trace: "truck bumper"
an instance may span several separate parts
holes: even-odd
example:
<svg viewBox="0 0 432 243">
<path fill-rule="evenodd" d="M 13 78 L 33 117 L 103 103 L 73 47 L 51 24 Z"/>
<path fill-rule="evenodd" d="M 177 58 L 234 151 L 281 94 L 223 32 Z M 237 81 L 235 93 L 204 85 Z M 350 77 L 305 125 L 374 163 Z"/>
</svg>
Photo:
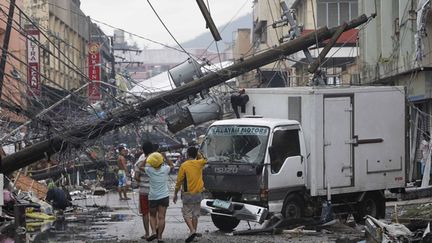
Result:
<svg viewBox="0 0 432 243">
<path fill-rule="evenodd" d="M 263 207 L 258 206 L 239 202 L 232 202 L 233 210 L 227 210 L 219 208 L 213 206 L 214 199 L 205 199 L 201 201 L 201 212 L 204 214 L 213 214 L 231 217 L 241 220 L 245 220 L 254 222 L 263 223 L 266 218 L 268 214 L 268 209 Z"/>
</svg>

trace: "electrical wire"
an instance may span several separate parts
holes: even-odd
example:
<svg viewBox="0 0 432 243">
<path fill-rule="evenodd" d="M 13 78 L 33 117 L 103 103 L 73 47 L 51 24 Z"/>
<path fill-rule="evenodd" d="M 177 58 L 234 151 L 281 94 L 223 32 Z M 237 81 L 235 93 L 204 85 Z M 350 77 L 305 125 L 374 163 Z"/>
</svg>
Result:
<svg viewBox="0 0 432 243">
<path fill-rule="evenodd" d="M 36 43 L 40 46 L 38 47 L 43 47 L 44 49 L 44 45 L 38 41 L 37 42 L 39 43 Z M 66 43 L 66 41 L 58 37 L 56 38 L 60 40 L 61 40 L 61 41 Z M 59 86 L 59 88 L 64 89 L 62 90 L 69 91 L 63 88 L 64 87 Z M 78 55 L 82 58 L 86 58 L 84 57 L 80 54 Z M 53 80 L 51 80 L 46 77 L 43 77 L 46 79 L 51 81 Z M 53 84 L 58 85 L 56 82 L 52 82 Z M 108 91 L 107 94 L 107 95 L 111 95 Z M 118 102 L 125 104 L 123 102 L 119 101 Z M 18 29 L 15 30 L 19 31 Z M 24 35 L 23 33 L 20 34 Z M 86 77 L 87 79 L 89 78 L 87 77 Z M 104 91 L 103 88 L 102 91 Z M 70 59 L 69 61 L 71 62 Z M 114 96 L 113 98 L 115 98 Z M 136 98 L 138 98 L 137 96 Z"/>
</svg>

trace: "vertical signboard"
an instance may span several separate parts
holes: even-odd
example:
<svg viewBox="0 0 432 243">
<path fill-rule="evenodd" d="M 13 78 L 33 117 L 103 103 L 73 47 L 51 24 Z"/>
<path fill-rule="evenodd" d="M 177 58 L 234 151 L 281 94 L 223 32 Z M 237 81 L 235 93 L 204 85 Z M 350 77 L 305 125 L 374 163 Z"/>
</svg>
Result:
<svg viewBox="0 0 432 243">
<path fill-rule="evenodd" d="M 101 99 L 101 91 L 100 86 L 101 86 L 100 82 L 91 82 L 93 81 L 100 81 L 101 79 L 101 70 L 100 63 L 101 65 L 100 50 L 100 44 L 95 42 L 93 42 L 88 44 L 88 72 L 90 83 L 88 87 L 88 96 L 89 100 L 93 102 L 97 101 Z"/>
<path fill-rule="evenodd" d="M 38 44 L 40 32 L 36 29 L 28 29 L 27 32 L 27 60 L 28 64 L 27 69 L 27 83 L 29 88 L 28 91 L 28 95 L 31 96 L 35 95 L 36 96 L 40 96 L 41 92 L 40 67 L 40 52 Z"/>
</svg>

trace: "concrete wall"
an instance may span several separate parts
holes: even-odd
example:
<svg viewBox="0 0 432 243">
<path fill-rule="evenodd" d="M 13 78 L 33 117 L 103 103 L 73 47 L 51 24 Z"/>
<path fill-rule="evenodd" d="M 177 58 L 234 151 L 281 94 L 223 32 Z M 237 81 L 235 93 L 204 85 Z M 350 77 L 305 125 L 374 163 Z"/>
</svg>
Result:
<svg viewBox="0 0 432 243">
<path fill-rule="evenodd" d="M 253 54 L 253 49 L 251 41 L 251 29 L 239 29 L 236 33 L 234 38 L 233 53 L 234 62 L 241 62 L 241 59 L 245 59 L 249 57 Z M 237 82 L 237 87 L 241 88 L 256 87 L 257 83 L 255 78 L 255 70 L 247 73 L 236 78 Z"/>
<path fill-rule="evenodd" d="M 254 49 L 254 52 L 257 53 L 270 48 L 280 45 L 279 40 L 282 36 L 288 34 L 288 27 L 273 28 L 272 25 L 274 22 L 280 20 L 282 11 L 280 3 L 284 1 L 278 0 L 260 0 L 254 2 L 253 11 L 253 15 L 254 27 L 261 21 L 266 21 L 265 32 L 266 38 L 265 42 L 261 42 L 258 40 L 256 40 L 257 30 L 253 30 L 252 37 Z M 272 63 L 262 67 L 263 70 L 270 70 L 274 69 L 275 63 Z"/>
<path fill-rule="evenodd" d="M 416 67 L 415 58 L 415 41 L 414 37 L 416 32 L 416 16 L 415 11 L 417 7 L 417 0 L 400 0 L 396 1 L 378 0 L 376 7 L 374 1 L 364 0 L 359 0 L 359 14 L 365 13 L 369 15 L 377 11 L 378 16 L 369 23 L 365 28 L 360 31 L 360 43 L 362 82 L 367 83 L 374 82 L 381 79 L 397 75 L 405 72 L 411 70 Z M 429 54 L 425 59 L 424 66 L 430 66 L 431 55 Z M 430 52 L 427 44 L 425 53 Z M 432 31 L 430 23 L 428 24 L 428 28 Z"/>
<path fill-rule="evenodd" d="M 60 21 L 64 23 L 73 31 L 82 38 L 89 40 L 89 21 L 85 14 L 81 10 L 75 1 L 65 0 L 49 0 L 50 7 L 49 8 L 50 15 L 55 16 Z"/>
<path fill-rule="evenodd" d="M 235 39 L 233 47 L 233 56 L 234 60 L 237 60 L 241 58 L 247 58 L 248 55 L 251 55 L 252 51 L 251 36 L 251 30 L 249 29 L 238 29 L 238 30 L 235 35 L 234 39 Z"/>
</svg>

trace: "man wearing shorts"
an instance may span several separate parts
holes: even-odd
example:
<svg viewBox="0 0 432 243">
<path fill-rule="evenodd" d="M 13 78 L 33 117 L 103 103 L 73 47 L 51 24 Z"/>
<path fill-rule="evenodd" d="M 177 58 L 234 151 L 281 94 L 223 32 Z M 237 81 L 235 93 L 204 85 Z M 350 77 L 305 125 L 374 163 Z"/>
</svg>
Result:
<svg viewBox="0 0 432 243">
<path fill-rule="evenodd" d="M 204 186 L 202 175 L 202 171 L 207 161 L 198 152 L 197 148 L 193 147 L 189 147 L 187 151 L 188 160 L 186 161 L 180 166 L 177 179 L 173 201 L 175 204 L 177 201 L 177 194 L 182 186 L 182 193 L 181 195 L 183 204 L 182 211 L 183 216 L 188 227 L 190 231 L 190 233 L 185 242 L 192 242 L 197 235 L 197 231 L 198 219 L 200 215 L 200 205 L 202 198 L 202 193 Z"/>
<path fill-rule="evenodd" d="M 169 195 L 168 180 L 170 171 L 173 166 L 172 161 L 167 161 L 169 165 L 164 164 L 164 158 L 159 152 L 154 152 L 149 155 L 146 160 L 147 165 L 145 168 L 145 172 L 149 177 L 150 189 L 148 197 L 149 201 L 150 215 L 150 224 L 152 231 L 152 235 L 146 239 L 147 241 L 151 241 L 157 238 L 159 242 L 163 242 L 162 237 L 163 232 L 165 227 L 165 219 L 167 207 L 169 206 Z"/>
<path fill-rule="evenodd" d="M 145 172 L 146 158 L 154 151 L 154 147 L 152 143 L 147 141 L 142 143 L 142 148 L 143 154 L 139 157 L 135 165 L 135 178 L 139 185 L 139 200 L 140 212 L 142 216 L 143 224 L 145 232 L 145 235 L 140 238 L 147 239 L 149 236 L 149 209 L 148 194 L 150 189 L 149 186 L 149 177 Z"/>
<path fill-rule="evenodd" d="M 125 157 L 127 154 L 127 150 L 122 146 L 121 146 L 117 149 L 119 150 L 119 154 L 117 162 L 118 170 L 118 187 L 119 199 L 122 200 L 128 200 L 131 199 L 127 197 L 127 177 L 128 175 L 126 158 Z"/>
</svg>

